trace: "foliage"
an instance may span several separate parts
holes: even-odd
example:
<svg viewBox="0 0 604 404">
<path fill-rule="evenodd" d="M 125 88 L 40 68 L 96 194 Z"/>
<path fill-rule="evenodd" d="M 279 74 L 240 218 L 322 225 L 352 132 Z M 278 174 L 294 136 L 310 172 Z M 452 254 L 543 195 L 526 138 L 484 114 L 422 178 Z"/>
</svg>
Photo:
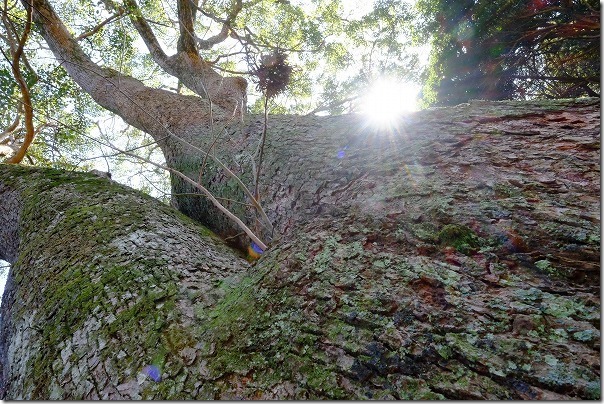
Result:
<svg viewBox="0 0 604 404">
<path fill-rule="evenodd" d="M 592 0 L 534 0 L 530 1 L 510 0 L 482 1 L 418 0 L 418 8 L 422 16 L 417 25 L 416 39 L 425 39 L 431 37 L 432 50 L 423 97 L 424 104 L 453 105 L 473 99 L 527 99 L 537 97 L 556 98 L 575 97 L 584 95 L 595 96 L 600 90 L 599 68 L 600 64 L 599 45 L 600 32 L 599 21 L 599 4 Z"/>
<path fill-rule="evenodd" d="M 377 0 L 372 3 L 337 0 L 309 0 L 287 1 L 261 0 L 246 1 L 232 0 L 209 0 L 201 3 L 193 22 L 200 56 L 222 74 L 239 76 L 258 82 L 254 77 L 266 56 L 279 52 L 287 57 L 289 84 L 278 91 L 271 108 L 271 113 L 348 112 L 355 109 L 354 101 L 373 80 L 384 73 L 411 81 L 418 78 L 417 57 L 410 52 L 409 32 L 412 19 L 412 6 L 404 0 Z M 150 25 L 156 38 L 168 56 L 176 53 L 179 34 L 178 2 L 167 3 L 157 1 L 67 0 L 50 2 L 84 51 L 95 63 L 137 78 L 148 86 L 184 93 L 191 93 L 177 78 L 169 75 L 154 61 L 130 19 L 129 13 L 139 12 Z M 106 127 L 101 134 L 93 127 L 107 119 L 107 113 L 101 109 L 79 88 L 56 62 L 39 34 L 33 31 L 26 48 L 24 76 L 36 78 L 29 82 L 37 131 L 34 144 L 29 151 L 29 163 L 48 166 L 89 168 L 81 161 L 89 161 L 91 150 L 99 150 L 99 141 L 107 136 L 115 138 L 125 135 L 123 126 L 115 128 L 111 134 Z M 11 75 L 8 59 L 0 63 L 1 102 L 6 112 L 0 117 L 0 125 L 6 129 L 14 119 L 19 107 L 19 93 Z M 18 33 L 23 27 L 24 11 L 21 2 L 14 0 L 6 4 L 4 12 Z M 262 89 L 248 86 L 248 112 L 263 111 Z M 228 35 L 213 43 L 223 27 L 228 26 Z M 11 142 L 18 144 L 21 136 L 17 130 Z M 5 43 L 3 47 L 7 55 L 9 44 Z"/>
<path fill-rule="evenodd" d="M 398 0 L 376 0 L 366 13 L 357 10 L 356 17 L 344 19 L 341 23 L 342 33 L 334 37 L 327 38 L 325 48 L 326 58 L 322 66 L 324 70 L 318 79 L 321 85 L 320 96 L 324 99 L 325 111 L 334 114 L 355 110 L 354 99 L 362 95 L 366 88 L 380 77 L 385 75 L 403 81 L 413 82 L 419 79 L 419 65 L 418 50 L 412 46 L 411 33 L 414 10 L 410 2 Z"/>
<path fill-rule="evenodd" d="M 30 164 L 60 168 L 87 167 L 81 164 L 81 157 L 91 145 L 82 135 L 87 133 L 91 123 L 91 118 L 99 113 L 99 107 L 71 79 L 62 67 L 50 62 L 51 54 L 41 46 L 42 39 L 32 31 L 32 37 L 21 59 L 21 74 L 26 82 L 34 111 L 34 123 L 36 134 L 34 142 L 28 151 L 27 160 Z M 23 99 L 11 71 L 11 56 L 14 51 L 14 38 L 19 37 L 25 24 L 25 12 L 13 6 L 4 8 L 5 22 L 0 29 L 4 31 L 1 37 L 0 47 L 4 56 L 0 61 L 0 105 L 3 111 L 0 115 L 0 125 L 5 131 L 0 138 L 0 145 L 16 147 L 21 143 L 25 133 L 23 122 Z M 16 126 L 9 130 L 16 121 Z M 9 33 L 7 27 L 13 28 Z"/>
</svg>

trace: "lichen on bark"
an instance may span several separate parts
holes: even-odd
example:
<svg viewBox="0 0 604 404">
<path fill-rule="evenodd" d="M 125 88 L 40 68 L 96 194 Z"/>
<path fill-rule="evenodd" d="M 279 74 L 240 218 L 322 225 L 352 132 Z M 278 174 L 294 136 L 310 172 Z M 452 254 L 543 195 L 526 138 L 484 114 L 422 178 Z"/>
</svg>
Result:
<svg viewBox="0 0 604 404">
<path fill-rule="evenodd" d="M 192 298 L 200 304 L 212 304 L 221 293 L 212 290 L 213 284 L 229 276 L 235 276 L 246 268 L 246 262 L 235 255 L 210 232 L 179 213 L 146 196 L 90 174 L 71 174 L 54 171 L 2 167 L 9 175 L 6 184 L 17 192 L 23 205 L 21 212 L 19 257 L 12 263 L 10 281 L 4 296 L 2 338 L 5 343 L 2 357 L 3 393 L 14 398 L 141 398 L 137 380 L 139 371 L 160 352 L 171 357 L 166 362 L 166 372 L 181 361 L 169 337 L 176 329 L 185 329 Z M 12 184 L 11 177 L 26 174 L 29 180 Z M 126 383 L 128 389 L 119 389 Z"/>
<path fill-rule="evenodd" d="M 599 102 L 589 99 L 537 102 L 474 102 L 456 107 L 423 111 L 404 119 L 396 132 L 381 132 L 365 127 L 361 117 L 274 117 L 270 126 L 261 194 L 276 230 L 270 249 L 252 266 L 198 224 L 148 197 L 92 175 L 4 166 L 0 167 L 0 199 L 19 211 L 19 241 L 2 307 L 0 346 L 4 398 L 281 399 L 596 399 L 600 397 L 600 333 Z M 247 136 L 215 151 L 234 171 L 246 169 L 233 158 L 252 148 L 259 129 L 252 118 L 244 130 Z M 209 187 L 238 195 L 225 176 L 210 166 L 203 180 Z M 218 233 L 229 233 L 229 225 L 210 206 L 194 207 Z M 200 175 L 195 161 L 189 175 Z"/>
</svg>

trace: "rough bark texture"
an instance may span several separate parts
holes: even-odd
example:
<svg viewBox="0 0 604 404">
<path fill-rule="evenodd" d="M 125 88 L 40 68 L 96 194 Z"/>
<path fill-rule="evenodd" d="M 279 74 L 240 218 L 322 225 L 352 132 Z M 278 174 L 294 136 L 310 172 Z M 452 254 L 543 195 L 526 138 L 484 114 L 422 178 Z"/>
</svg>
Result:
<svg viewBox="0 0 604 404">
<path fill-rule="evenodd" d="M 271 248 L 251 267 L 198 226 L 147 197 L 90 175 L 5 167 L 0 168 L 0 202 L 16 208 L 0 211 L 19 232 L 0 232 L 1 252 L 17 250 L 3 302 L 0 341 L 3 398 L 246 398 L 559 399 L 600 397 L 600 240 L 599 103 L 596 99 L 533 102 L 479 102 L 417 113 L 403 120 L 396 130 L 373 131 L 357 116 L 327 117 L 271 117 L 262 183 L 262 199 L 276 230 Z M 245 160 L 261 128 L 252 118 L 239 137 L 223 145 L 223 157 L 234 170 L 240 164 L 244 180 L 249 174 Z M 224 233 L 235 230 L 200 199 L 182 196 L 180 208 Z M 240 198 L 236 185 L 210 164 L 204 179 L 222 195 Z M 204 158 L 187 150 L 192 175 Z M 148 376 L 151 364 L 161 370 L 161 380 Z"/>
<path fill-rule="evenodd" d="M 13 399 L 33 398 L 46 399 L 72 398 L 109 399 L 150 397 L 158 393 L 144 392 L 137 383 L 139 367 L 157 360 L 167 369 L 182 367 L 181 351 L 188 335 L 195 334 L 195 309 L 215 305 L 231 282 L 246 271 L 249 264 L 226 247 L 209 231 L 177 212 L 144 195 L 91 174 L 71 174 L 48 170 L 27 169 L 15 166 L 2 166 L 0 185 L 0 205 L 14 210 L 0 210 L 3 228 L 18 229 L 19 240 L 2 237 L 1 258 L 13 263 L 3 298 L 0 338 L 1 392 L 3 397 Z M 170 388 L 157 397 L 171 395 Z M 18 256 L 10 253 L 19 245 Z"/>
</svg>

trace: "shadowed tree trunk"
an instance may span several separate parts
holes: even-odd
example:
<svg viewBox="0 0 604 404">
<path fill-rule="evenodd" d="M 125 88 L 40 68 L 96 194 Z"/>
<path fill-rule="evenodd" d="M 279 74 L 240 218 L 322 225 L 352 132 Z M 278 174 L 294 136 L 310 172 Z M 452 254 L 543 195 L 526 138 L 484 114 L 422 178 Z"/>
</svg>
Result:
<svg viewBox="0 0 604 404">
<path fill-rule="evenodd" d="M 0 353 L 2 398 L 228 399 L 244 398 L 387 399 L 559 399 L 600 397 L 600 244 L 599 99 L 529 102 L 474 102 L 451 108 L 422 111 L 402 119 L 394 130 L 371 130 L 359 116 L 322 117 L 273 116 L 270 123 L 260 197 L 275 228 L 270 249 L 252 266 L 194 221 L 148 197 L 97 176 L 9 166 L 0 166 L 0 258 L 12 263 L 1 311 Z M 236 165 L 253 152 L 253 136 L 261 126 L 252 116 L 217 153 L 247 181 L 249 171 Z M 211 227 L 223 235 L 236 230 L 201 198 L 179 199 L 181 210 L 193 209 Z M 221 196 L 237 196 L 240 191 L 222 171 L 211 165 L 204 170 L 204 181 Z M 191 168 L 204 159 L 191 153 Z"/>
</svg>

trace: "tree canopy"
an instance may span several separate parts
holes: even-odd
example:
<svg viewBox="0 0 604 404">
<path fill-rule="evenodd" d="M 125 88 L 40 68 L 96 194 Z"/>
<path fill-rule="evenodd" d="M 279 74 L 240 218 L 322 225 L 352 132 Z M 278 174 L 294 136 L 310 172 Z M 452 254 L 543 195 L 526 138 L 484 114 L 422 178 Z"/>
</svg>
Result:
<svg viewBox="0 0 604 404">
<path fill-rule="evenodd" d="M 341 0 L 285 1 L 180 1 L 170 5 L 155 1 L 74 1 L 49 2 L 83 51 L 95 63 L 135 77 L 148 86 L 183 94 L 198 93 L 198 89 L 170 66 L 167 58 L 181 51 L 197 50 L 207 67 L 225 76 L 242 76 L 252 83 L 247 88 L 249 112 L 260 112 L 263 105 L 257 72 L 263 59 L 277 51 L 287 55 L 289 65 L 294 67 L 292 77 L 283 93 L 271 107 L 271 112 L 307 113 L 316 109 L 333 113 L 352 110 L 351 103 L 371 80 L 385 71 L 398 77 L 418 78 L 417 55 L 411 53 L 408 33 L 412 16 L 412 6 L 403 1 L 380 1 L 361 12 Z M 35 141 L 29 152 L 29 163 L 60 166 L 81 165 L 91 148 L 99 147 L 82 135 L 90 134 L 102 113 L 89 96 L 70 80 L 63 65 L 57 64 L 36 27 L 31 28 L 19 59 L 31 101 L 25 102 L 11 70 L 19 39 L 26 36 L 28 2 L 8 1 L 3 6 L 3 60 L 1 66 L 3 115 L 0 124 L 7 129 L 0 142 L 14 149 L 21 144 L 25 130 L 16 121 L 22 122 L 22 105 L 31 104 L 34 111 Z M 130 131 L 125 134 L 130 138 L 136 134 Z M 122 138 L 124 133 L 115 129 Z"/>
<path fill-rule="evenodd" d="M 183 94 L 192 94 L 204 91 L 170 65 L 168 59 L 180 51 L 197 51 L 208 69 L 228 77 L 242 77 L 252 84 L 247 86 L 248 112 L 261 112 L 264 104 L 258 73 L 263 60 L 277 52 L 286 56 L 293 73 L 283 92 L 270 107 L 270 113 L 299 113 L 320 112 L 332 114 L 353 111 L 359 106 L 358 99 L 372 82 L 382 75 L 424 84 L 423 105 L 450 105 L 474 99 L 528 99 L 538 97 L 557 98 L 598 95 L 599 91 L 599 5 L 595 0 L 567 1 L 546 0 L 522 1 L 375 0 L 371 3 L 336 0 L 248 0 L 179 1 L 171 4 L 156 1 L 112 0 L 92 1 L 68 0 L 49 2 L 83 51 L 97 64 L 137 78 L 148 86 Z M 22 144 L 33 144 L 26 150 L 29 164 L 88 168 L 91 155 L 110 155 L 90 137 L 98 138 L 100 116 L 107 117 L 89 95 L 72 81 L 63 66 L 54 60 L 38 28 L 28 23 L 30 2 L 4 1 L 2 13 L 2 49 L 4 56 L 0 68 L 2 114 L 0 124 L 4 131 L 0 136 L 0 153 L 6 156 L 16 152 Z M 126 139 L 126 149 L 153 143 L 144 133 L 104 121 L 100 136 L 113 140 Z M 28 105 L 33 122 L 29 131 L 25 127 Z M 431 51 L 427 63 L 419 63 L 428 46 Z M 129 158 L 123 156 L 111 160 L 115 164 Z M 152 149 L 147 148 L 146 157 L 153 155 Z M 15 70 L 23 79 L 15 78 Z M 153 169 L 147 174 L 158 175 Z"/>
<path fill-rule="evenodd" d="M 560 98 L 598 95 L 600 90 L 600 5 L 594 0 L 548 0 L 518 1 L 511 0 L 480 1 L 418 0 L 418 7 L 424 16 L 421 32 L 425 37 L 430 35 L 433 48 L 429 68 L 426 74 L 426 86 L 423 99 L 427 104 L 452 105 L 478 98 L 497 100 L 507 99 Z"/>
</svg>

